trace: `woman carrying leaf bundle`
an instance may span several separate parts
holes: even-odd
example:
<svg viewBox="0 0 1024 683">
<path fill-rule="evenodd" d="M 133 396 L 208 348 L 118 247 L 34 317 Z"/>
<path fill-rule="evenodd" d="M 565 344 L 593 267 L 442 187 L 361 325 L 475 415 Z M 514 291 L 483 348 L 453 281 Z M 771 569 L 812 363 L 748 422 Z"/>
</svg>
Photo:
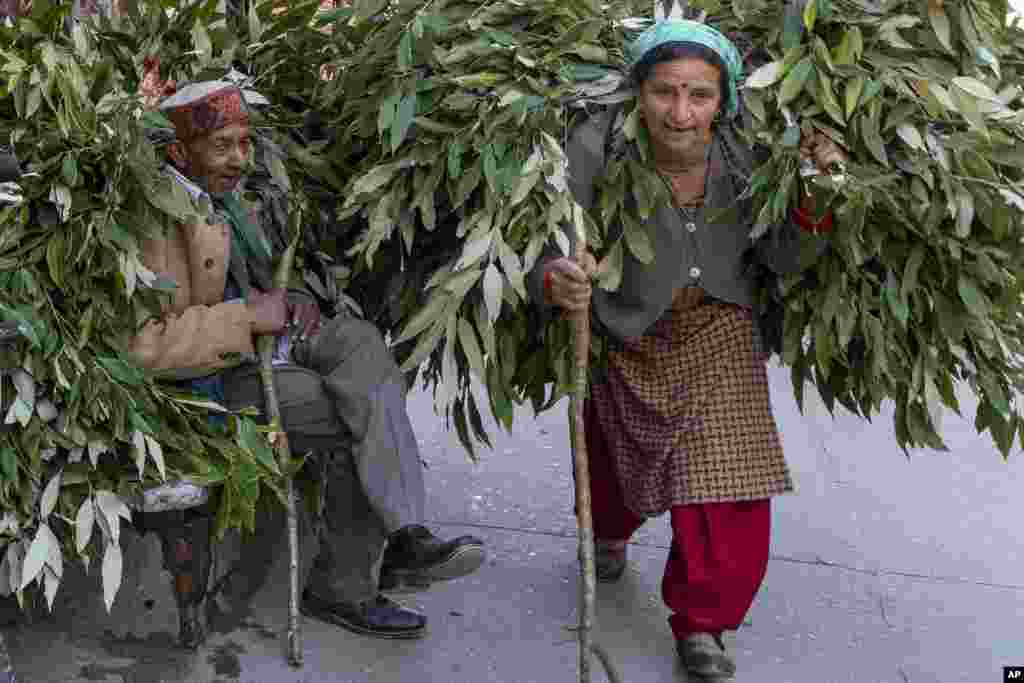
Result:
<svg viewBox="0 0 1024 683">
<path fill-rule="evenodd" d="M 591 290 L 589 279 L 598 268 L 592 256 L 581 266 L 550 252 L 531 273 L 534 300 L 575 312 L 593 305 L 595 329 L 609 339 L 607 367 L 594 381 L 585 409 L 587 450 L 591 458 L 591 489 L 599 581 L 617 581 L 626 569 L 626 543 L 646 518 L 670 512 L 673 540 L 663 580 L 663 598 L 674 614 L 669 619 L 686 671 L 703 676 L 732 677 L 736 667 L 725 651 L 722 634 L 741 625 L 765 574 L 769 549 L 770 497 L 793 490 L 771 409 L 764 348 L 754 308 L 756 284 L 749 260 L 780 273 L 796 270 L 825 245 L 819 235 L 831 226 L 830 217 L 815 223 L 809 206 L 793 210 L 791 221 L 755 244 L 750 239 L 753 218 L 743 195 L 751 173 L 752 154 L 738 138 L 740 54 L 732 43 L 715 29 L 695 21 L 662 20 L 639 36 L 630 48 L 631 76 L 637 94 L 635 110 L 612 109 L 591 117 L 576 129 L 568 146 L 570 186 L 579 204 L 596 215 L 610 204 L 601 200 L 613 182 L 622 182 L 624 163 L 645 166 L 663 193 L 644 221 L 624 213 L 608 225 L 610 237 L 631 241 L 630 229 L 644 230 L 655 258 L 648 265 L 626 252 L 618 291 Z M 804 138 L 800 153 L 821 170 L 843 159 L 842 153 L 823 137 Z M 707 210 L 732 208 L 736 217 L 711 223 Z M 630 187 L 636 204 L 652 189 Z M 636 185 L 643 173 L 630 171 Z"/>
</svg>

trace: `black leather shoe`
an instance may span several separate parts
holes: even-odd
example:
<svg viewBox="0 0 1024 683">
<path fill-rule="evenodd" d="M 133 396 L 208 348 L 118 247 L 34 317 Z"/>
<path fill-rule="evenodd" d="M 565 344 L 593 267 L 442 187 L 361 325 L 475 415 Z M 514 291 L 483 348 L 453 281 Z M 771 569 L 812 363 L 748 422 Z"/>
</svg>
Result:
<svg viewBox="0 0 1024 683">
<path fill-rule="evenodd" d="M 434 582 L 455 579 L 476 571 L 483 563 L 486 557 L 483 541 L 473 536 L 463 536 L 447 542 L 439 539 L 423 526 L 411 525 L 400 530 L 392 535 L 383 559 L 380 575 L 380 590 L 392 592 L 407 592 L 427 589 Z"/>
<path fill-rule="evenodd" d="M 326 601 L 316 597 L 306 591 L 302 597 L 301 607 L 304 614 L 322 621 L 336 625 L 358 634 L 381 638 L 398 639 L 409 639 L 422 637 L 426 630 L 427 618 L 423 615 L 405 608 L 381 595 L 361 603 L 347 603 Z"/>
<path fill-rule="evenodd" d="M 595 572 L 597 581 L 603 583 L 614 583 L 621 580 L 627 567 L 627 547 L 625 543 L 609 543 L 595 542 Z"/>
</svg>

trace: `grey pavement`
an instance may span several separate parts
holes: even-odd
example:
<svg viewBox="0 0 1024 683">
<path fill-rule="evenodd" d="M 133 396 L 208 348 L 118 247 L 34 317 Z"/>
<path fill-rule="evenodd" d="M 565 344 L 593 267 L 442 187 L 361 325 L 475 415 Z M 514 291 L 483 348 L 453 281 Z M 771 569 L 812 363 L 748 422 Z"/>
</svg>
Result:
<svg viewBox="0 0 1024 683">
<path fill-rule="evenodd" d="M 222 567 L 232 557 L 266 582 L 230 581 L 219 602 L 208 641 L 196 654 L 175 650 L 176 617 L 155 537 L 128 536 L 125 584 L 111 614 L 104 612 L 96 575 L 69 576 L 53 613 L 22 616 L 8 608 L 3 632 L 22 683 L 126 683 L 337 682 L 538 683 L 575 681 L 578 577 L 570 459 L 564 406 L 536 419 L 521 412 L 512 435 L 494 429 L 495 447 L 473 466 L 433 412 L 429 395 L 414 392 L 409 405 L 426 460 L 431 526 L 445 537 L 469 532 L 485 538 L 490 552 L 487 564 L 472 576 L 400 599 L 430 615 L 429 634 L 421 641 L 395 642 L 367 639 L 309 619 L 304 620 L 305 667 L 297 671 L 285 664 L 283 632 L 287 620 L 285 547 L 278 520 L 267 521 L 259 539 L 228 539 L 220 557 Z M 730 639 L 741 683 L 982 683 L 1002 681 L 1002 666 L 1024 664 L 1024 533 L 1024 464 L 1018 454 L 1005 463 L 987 440 L 974 434 L 968 397 L 966 419 L 947 414 L 943 426 L 950 452 L 914 452 L 909 459 L 894 445 L 889 414 L 869 424 L 849 415 L 831 416 L 809 391 L 805 414 L 796 409 L 785 369 L 770 370 L 775 412 L 799 491 L 775 501 L 771 560 L 766 580 L 744 627 Z M 660 597 L 660 580 L 670 536 L 665 518 L 650 521 L 634 538 L 630 569 L 621 585 L 598 587 L 598 636 L 629 683 L 683 681 Z"/>
</svg>

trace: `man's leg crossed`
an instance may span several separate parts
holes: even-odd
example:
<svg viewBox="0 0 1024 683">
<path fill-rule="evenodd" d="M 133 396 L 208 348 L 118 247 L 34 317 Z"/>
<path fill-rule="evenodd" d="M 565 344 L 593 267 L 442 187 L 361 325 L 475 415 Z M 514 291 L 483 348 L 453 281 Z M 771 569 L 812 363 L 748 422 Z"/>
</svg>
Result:
<svg viewBox="0 0 1024 683">
<path fill-rule="evenodd" d="M 319 375 L 314 371 L 295 365 L 284 365 L 274 368 L 283 422 L 295 453 L 313 453 L 313 458 L 321 459 L 325 475 L 323 526 L 318 552 L 303 593 L 303 609 L 310 615 L 365 635 L 395 638 L 419 637 L 425 630 L 426 620 L 424 616 L 381 597 L 378 592 L 379 568 L 388 537 L 387 527 L 368 500 L 355 470 L 350 451 L 351 437 L 339 421 Z M 233 410 L 253 404 L 262 409 L 264 402 L 258 369 L 246 366 L 227 373 L 225 384 L 226 402 Z"/>
</svg>

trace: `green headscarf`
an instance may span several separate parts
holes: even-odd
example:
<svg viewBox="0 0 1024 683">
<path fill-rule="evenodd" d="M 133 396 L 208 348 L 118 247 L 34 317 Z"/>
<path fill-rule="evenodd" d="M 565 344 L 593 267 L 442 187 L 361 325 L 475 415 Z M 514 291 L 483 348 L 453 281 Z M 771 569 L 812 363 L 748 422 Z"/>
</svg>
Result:
<svg viewBox="0 0 1024 683">
<path fill-rule="evenodd" d="M 733 43 L 719 31 L 703 23 L 687 20 L 665 20 L 655 24 L 640 34 L 628 48 L 629 67 L 631 71 L 652 50 L 666 43 L 683 42 L 694 43 L 705 46 L 715 52 L 722 60 L 726 67 L 725 81 L 727 88 L 724 111 L 728 118 L 734 117 L 738 111 L 738 84 L 743 68 L 742 57 Z"/>
</svg>

